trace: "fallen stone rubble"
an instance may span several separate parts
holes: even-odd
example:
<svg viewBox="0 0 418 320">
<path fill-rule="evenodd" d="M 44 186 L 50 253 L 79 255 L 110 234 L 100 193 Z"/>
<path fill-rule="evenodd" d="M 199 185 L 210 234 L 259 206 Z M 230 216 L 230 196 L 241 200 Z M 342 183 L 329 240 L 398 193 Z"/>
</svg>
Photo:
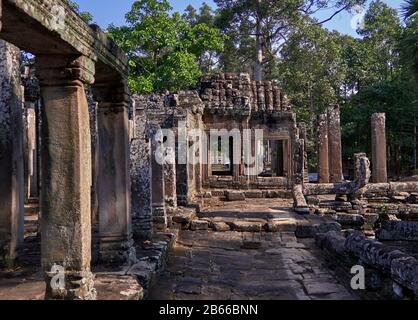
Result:
<svg viewBox="0 0 418 320">
<path fill-rule="evenodd" d="M 374 279 L 373 284 L 366 282 L 367 290 L 381 291 L 386 297 L 400 299 L 416 299 L 418 294 L 418 260 L 411 256 L 403 252 L 378 241 L 366 237 L 363 233 L 353 230 L 349 230 L 344 232 L 338 232 L 332 231 L 327 233 L 317 234 L 316 239 L 317 245 L 328 253 L 342 262 L 349 268 L 355 265 L 363 265 L 367 270 L 366 276 Z"/>
</svg>

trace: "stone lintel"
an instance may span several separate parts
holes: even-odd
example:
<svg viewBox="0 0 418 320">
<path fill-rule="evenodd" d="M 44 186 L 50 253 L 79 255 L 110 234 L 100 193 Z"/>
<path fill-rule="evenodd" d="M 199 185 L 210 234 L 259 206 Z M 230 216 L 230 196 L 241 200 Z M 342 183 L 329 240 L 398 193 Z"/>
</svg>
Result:
<svg viewBox="0 0 418 320">
<path fill-rule="evenodd" d="M 1 37 L 23 49 L 36 55 L 57 54 L 83 55 L 100 64 L 102 77 L 109 77 L 110 73 L 126 75 L 128 71 L 128 59 L 119 47 L 103 32 L 96 26 L 88 26 L 63 0 L 50 0 L 46 1 L 32 0 L 3 0 L 1 7 L 2 14 L 1 19 L 2 26 L 0 36 Z"/>
</svg>

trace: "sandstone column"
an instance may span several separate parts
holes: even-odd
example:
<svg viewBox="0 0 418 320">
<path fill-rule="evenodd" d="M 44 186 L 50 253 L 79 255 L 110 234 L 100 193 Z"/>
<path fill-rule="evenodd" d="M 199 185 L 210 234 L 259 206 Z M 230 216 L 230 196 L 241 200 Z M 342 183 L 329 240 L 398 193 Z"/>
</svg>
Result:
<svg viewBox="0 0 418 320">
<path fill-rule="evenodd" d="M 384 113 L 374 113 L 371 118 L 372 136 L 372 181 L 375 183 L 387 183 L 388 178 L 387 175 L 387 156 L 386 133 L 386 117 Z"/>
<path fill-rule="evenodd" d="M 176 180 L 176 163 L 175 148 L 165 148 L 165 157 L 166 161 L 163 166 L 164 181 L 165 201 L 167 210 L 169 214 L 173 214 L 177 207 L 177 203 Z"/>
<path fill-rule="evenodd" d="M 20 70 L 19 49 L 1 40 L 0 41 L 0 265 L 12 263 L 16 256 L 16 250 L 19 243 L 23 241 L 24 211 L 24 191 L 23 126 L 22 112 L 23 94 L 20 81 Z"/>
<path fill-rule="evenodd" d="M 62 55 L 44 56 L 38 55 L 36 69 L 40 80 L 43 105 L 41 117 L 42 125 L 41 133 L 42 143 L 41 150 L 42 180 L 41 201 L 42 263 L 46 276 L 46 298 L 85 299 L 95 299 L 93 276 L 90 270 L 91 252 L 91 208 L 90 197 L 91 175 L 91 146 L 88 107 L 83 83 L 92 83 L 94 79 L 94 62 L 84 57 L 76 58 Z"/>
<path fill-rule="evenodd" d="M 328 131 L 329 153 L 329 162 L 330 178 L 330 182 L 335 183 L 341 182 L 343 178 L 342 165 L 341 127 L 340 124 L 340 109 L 338 105 L 333 105 L 328 108 Z"/>
<path fill-rule="evenodd" d="M 159 231 L 167 229 L 167 217 L 165 203 L 165 184 L 163 170 L 163 160 L 164 154 L 162 150 L 163 137 L 159 126 L 155 124 L 149 124 L 149 135 L 151 142 L 151 156 L 152 180 L 152 212 L 154 229 Z"/>
<path fill-rule="evenodd" d="M 318 135 L 317 144 L 317 152 L 318 158 L 317 162 L 318 182 L 321 183 L 329 183 L 330 172 L 329 171 L 329 153 L 328 130 L 328 122 L 326 114 L 321 114 L 318 118 L 317 131 Z"/>
<path fill-rule="evenodd" d="M 31 70 L 27 67 L 25 68 L 24 87 L 25 112 L 24 139 L 25 174 L 25 200 L 31 202 L 38 199 L 39 195 L 38 184 L 39 175 L 38 168 L 38 123 L 40 89 L 38 80 L 32 76 Z"/>
<path fill-rule="evenodd" d="M 131 143 L 131 201 L 133 221 L 133 235 L 134 239 L 143 240 L 151 240 L 153 231 L 151 201 L 151 145 L 147 130 L 147 115 L 143 105 L 142 107 L 139 102 L 135 100 L 134 104 L 135 112 L 135 118 L 134 137 Z"/>
<path fill-rule="evenodd" d="M 91 213 L 92 217 L 91 221 L 92 225 L 92 263 L 95 264 L 99 261 L 99 229 L 98 206 L 98 197 L 97 192 L 98 176 L 99 154 L 99 150 L 98 143 L 99 145 L 98 126 L 97 120 L 98 116 L 98 104 L 94 101 L 93 96 L 91 90 L 87 90 L 86 93 L 88 103 L 90 124 L 91 142 L 92 166 L 92 174 L 91 197 Z"/>
<path fill-rule="evenodd" d="M 98 116 L 99 152 L 97 186 L 99 230 L 100 245 L 99 260 L 106 263 L 115 264 L 134 262 L 136 258 L 135 250 L 133 246 L 130 204 L 130 151 L 128 110 L 130 99 L 126 82 L 121 79 L 106 83 L 96 83 L 93 87 L 93 95 L 98 104 Z"/>
</svg>

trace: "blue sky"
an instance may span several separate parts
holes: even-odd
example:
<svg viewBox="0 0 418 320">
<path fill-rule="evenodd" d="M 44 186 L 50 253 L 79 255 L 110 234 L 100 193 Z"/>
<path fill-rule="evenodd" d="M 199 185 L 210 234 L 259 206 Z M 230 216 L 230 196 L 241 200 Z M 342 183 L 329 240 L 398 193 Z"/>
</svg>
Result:
<svg viewBox="0 0 418 320">
<path fill-rule="evenodd" d="M 125 22 L 124 16 L 129 10 L 134 0 L 76 0 L 82 10 L 91 12 L 94 17 L 94 21 L 104 29 L 111 23 L 119 26 Z M 325 27 L 331 30 L 336 30 L 342 33 L 356 36 L 355 28 L 353 30 L 351 22 L 354 16 L 354 15 L 345 12 L 338 15 L 330 22 L 325 24 Z M 189 3 L 190 4 L 197 8 L 204 2 L 214 7 L 216 7 L 212 0 L 169 0 L 175 11 L 183 12 Z M 399 9 L 404 0 L 384 0 L 384 2 L 394 8 Z M 329 11 L 324 11 L 317 14 L 318 19 L 322 19 L 329 16 L 333 12 Z"/>
</svg>

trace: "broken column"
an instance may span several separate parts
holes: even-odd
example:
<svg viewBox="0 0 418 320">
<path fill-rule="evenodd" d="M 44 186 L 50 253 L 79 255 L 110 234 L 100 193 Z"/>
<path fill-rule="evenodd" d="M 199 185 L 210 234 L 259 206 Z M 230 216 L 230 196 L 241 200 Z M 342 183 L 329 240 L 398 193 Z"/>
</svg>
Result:
<svg viewBox="0 0 418 320">
<path fill-rule="evenodd" d="M 386 117 L 384 113 L 374 113 L 371 118 L 372 136 L 372 181 L 375 183 L 386 183 L 388 179 L 387 174 L 387 156 L 386 133 L 385 123 L 386 121 Z"/>
<path fill-rule="evenodd" d="M 91 254 L 91 204 L 90 200 L 91 172 L 91 147 L 88 106 L 84 86 L 94 81 L 94 62 L 83 56 L 76 59 L 72 56 L 54 55 L 43 56 L 38 55 L 36 59 L 36 70 L 40 81 L 43 104 L 41 117 L 42 125 L 41 135 L 42 139 L 41 154 L 42 176 L 41 209 L 42 266 L 45 273 L 46 289 L 46 299 L 94 299 L 96 295 L 94 288 L 94 277 L 90 270 Z"/>
<path fill-rule="evenodd" d="M 329 162 L 330 182 L 335 183 L 341 182 L 343 178 L 342 163 L 341 129 L 340 122 L 340 109 L 338 105 L 333 105 L 328 108 L 328 128 L 329 158 Z"/>
<path fill-rule="evenodd" d="M 167 217 L 165 203 L 165 184 L 163 170 L 164 153 L 163 146 L 163 136 L 160 128 L 157 124 L 151 123 L 148 128 L 149 136 L 151 143 L 151 155 L 152 185 L 152 209 L 153 225 L 155 230 L 161 231 L 167 229 Z"/>
<path fill-rule="evenodd" d="M 322 114 L 318 116 L 317 133 L 318 133 L 317 148 L 317 154 L 318 158 L 317 162 L 318 180 L 319 183 L 329 183 L 329 178 L 330 174 L 329 169 L 329 153 L 328 130 L 328 120 L 326 114 Z"/>
<path fill-rule="evenodd" d="M 19 243 L 23 242 L 24 214 L 24 186 L 23 131 L 22 114 L 23 94 L 20 79 L 20 54 L 19 49 L 0 39 L 0 265 L 4 264 L 7 265 L 12 263 L 17 254 L 16 250 Z"/>
<path fill-rule="evenodd" d="M 134 240 L 151 240 L 153 231 L 152 217 L 151 198 L 151 147 L 149 136 L 147 130 L 147 115 L 143 104 L 136 100 L 134 102 L 134 112 L 135 124 L 132 142 L 131 143 L 131 197 L 133 234 Z"/>
<path fill-rule="evenodd" d="M 97 81 L 93 88 L 93 95 L 98 104 L 98 116 L 99 152 L 97 185 L 98 207 L 99 231 L 100 245 L 99 260 L 106 263 L 115 264 L 135 262 L 136 257 L 132 235 L 132 219 L 130 205 L 130 151 L 129 128 L 128 109 L 131 102 L 126 82 L 123 78 L 114 81 L 101 83 Z"/>
</svg>

